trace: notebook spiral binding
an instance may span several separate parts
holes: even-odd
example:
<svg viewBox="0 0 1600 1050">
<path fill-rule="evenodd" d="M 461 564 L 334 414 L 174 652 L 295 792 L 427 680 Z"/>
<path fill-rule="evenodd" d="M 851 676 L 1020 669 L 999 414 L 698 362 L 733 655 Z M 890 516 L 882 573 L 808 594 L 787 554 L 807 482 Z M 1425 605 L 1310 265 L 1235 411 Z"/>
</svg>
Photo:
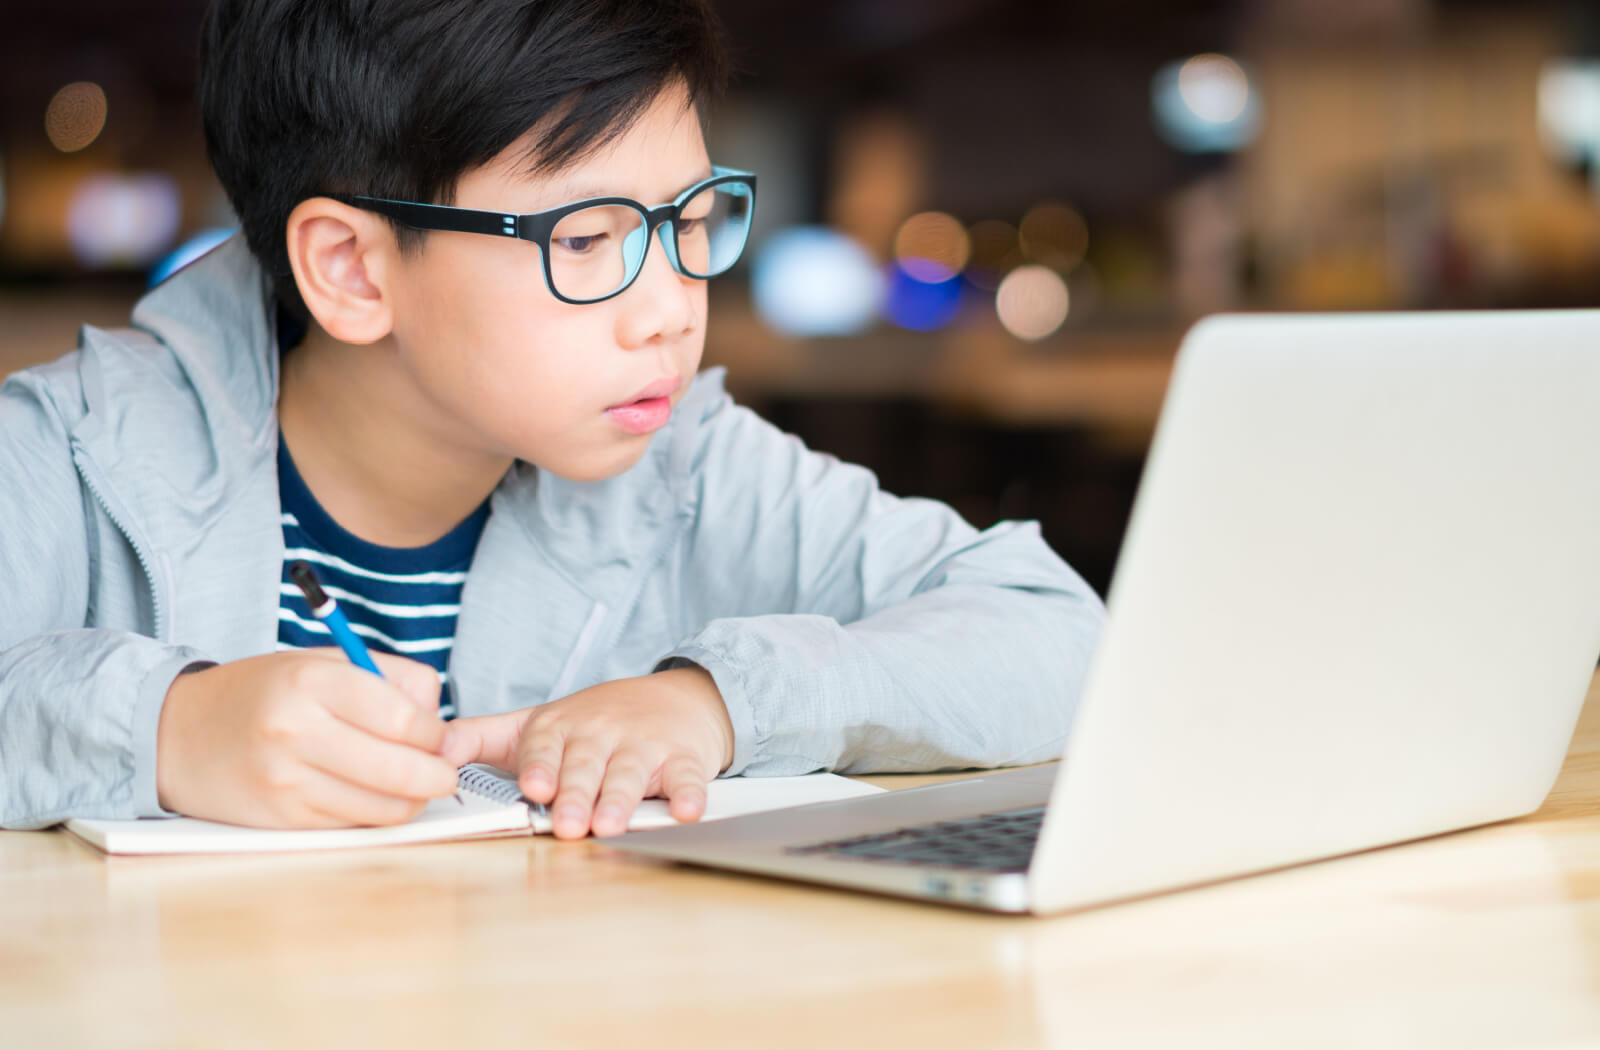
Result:
<svg viewBox="0 0 1600 1050">
<path fill-rule="evenodd" d="M 488 767 L 476 765 L 469 765 L 458 771 L 458 784 L 461 789 L 498 802 L 511 803 L 526 801 L 514 780 L 509 780 L 501 773 Z"/>
</svg>

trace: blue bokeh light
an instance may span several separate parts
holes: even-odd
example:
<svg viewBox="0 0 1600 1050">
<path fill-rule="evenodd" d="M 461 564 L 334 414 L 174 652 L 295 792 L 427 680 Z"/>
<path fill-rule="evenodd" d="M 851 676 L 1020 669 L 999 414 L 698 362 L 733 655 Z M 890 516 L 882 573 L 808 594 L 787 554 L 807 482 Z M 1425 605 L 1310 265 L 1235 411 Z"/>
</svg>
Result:
<svg viewBox="0 0 1600 1050">
<path fill-rule="evenodd" d="M 795 227 L 770 235 L 752 264 L 752 293 L 756 309 L 764 321 L 778 331 L 795 336 L 841 336 L 859 333 L 872 325 L 882 293 L 883 282 L 871 257 L 856 241 L 836 231 L 822 227 Z"/>
<path fill-rule="evenodd" d="M 1155 74 L 1152 83 L 1152 110 L 1157 131 L 1173 148 L 1195 153 L 1231 152 L 1247 146 L 1259 134 L 1262 116 L 1260 96 L 1248 73 L 1237 61 L 1222 55 L 1207 54 L 1168 64 Z"/>
<path fill-rule="evenodd" d="M 924 332 L 938 330 L 950 324 L 962 306 L 965 283 L 959 274 L 938 282 L 921 281 L 897 263 L 891 263 L 884 268 L 887 290 L 883 305 L 884 317 L 901 328 Z"/>
</svg>

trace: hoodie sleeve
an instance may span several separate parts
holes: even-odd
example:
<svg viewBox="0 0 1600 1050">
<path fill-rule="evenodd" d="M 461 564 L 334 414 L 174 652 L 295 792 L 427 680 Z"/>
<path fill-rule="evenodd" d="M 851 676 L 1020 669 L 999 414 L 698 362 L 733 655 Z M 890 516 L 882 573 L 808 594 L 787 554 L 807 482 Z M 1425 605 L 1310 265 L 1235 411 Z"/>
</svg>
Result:
<svg viewBox="0 0 1600 1050">
<path fill-rule="evenodd" d="M 0 828 L 37 828 L 74 816 L 129 817 L 163 814 L 155 793 L 155 738 L 161 704 L 172 679 L 199 660 L 198 653 L 128 631 L 89 629 L 92 555 L 83 490 L 73 463 L 67 428 L 46 391 L 43 369 L 14 376 L 0 387 L 0 561 L 0 751 Z M 67 358 L 50 368 L 71 366 Z"/>
<path fill-rule="evenodd" d="M 682 552 L 685 604 L 705 626 L 675 648 L 659 667 L 696 663 L 711 673 L 728 707 L 735 731 L 735 755 L 727 774 L 784 775 L 826 769 L 855 773 L 928 770 L 1021 764 L 1059 756 L 1105 614 L 1100 598 L 1042 540 L 1036 522 L 1004 522 L 979 533 L 942 502 L 894 497 L 880 490 L 872 472 L 812 451 L 717 391 L 702 416 L 689 469 L 690 498 L 698 502 Z"/>
</svg>

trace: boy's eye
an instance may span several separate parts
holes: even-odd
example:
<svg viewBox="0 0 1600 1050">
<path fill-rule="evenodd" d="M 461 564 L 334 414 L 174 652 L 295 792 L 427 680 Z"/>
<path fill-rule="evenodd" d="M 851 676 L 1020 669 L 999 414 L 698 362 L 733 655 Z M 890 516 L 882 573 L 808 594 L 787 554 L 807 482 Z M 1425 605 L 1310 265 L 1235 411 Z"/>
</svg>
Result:
<svg viewBox="0 0 1600 1050">
<path fill-rule="evenodd" d="M 693 218 L 681 217 L 675 223 L 678 236 L 693 235 L 703 232 L 705 218 Z"/>
<path fill-rule="evenodd" d="M 589 252 L 600 242 L 606 238 L 607 234 L 594 234 L 590 235 L 566 236 L 551 239 L 556 244 L 565 250 L 580 254 Z"/>
</svg>

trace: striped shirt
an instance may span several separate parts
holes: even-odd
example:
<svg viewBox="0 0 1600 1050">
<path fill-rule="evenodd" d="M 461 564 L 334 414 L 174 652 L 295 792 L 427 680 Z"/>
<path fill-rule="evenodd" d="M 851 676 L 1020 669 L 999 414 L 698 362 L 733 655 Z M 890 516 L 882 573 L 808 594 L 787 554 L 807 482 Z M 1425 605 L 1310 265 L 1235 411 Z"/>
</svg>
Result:
<svg viewBox="0 0 1600 1050">
<path fill-rule="evenodd" d="M 314 566 L 325 591 L 336 600 L 356 633 L 372 650 L 403 655 L 436 668 L 441 682 L 441 716 L 451 719 L 456 713 L 448 679 L 448 662 L 456 627 L 462 588 L 489 511 L 487 501 L 441 539 L 416 549 L 387 547 L 363 541 L 338 525 L 317 502 L 296 469 L 285 443 L 279 440 L 278 471 L 285 555 L 281 579 L 277 650 L 333 645 L 328 627 L 312 617 L 303 595 L 290 578 L 288 567 L 295 560 L 305 560 Z"/>
</svg>

